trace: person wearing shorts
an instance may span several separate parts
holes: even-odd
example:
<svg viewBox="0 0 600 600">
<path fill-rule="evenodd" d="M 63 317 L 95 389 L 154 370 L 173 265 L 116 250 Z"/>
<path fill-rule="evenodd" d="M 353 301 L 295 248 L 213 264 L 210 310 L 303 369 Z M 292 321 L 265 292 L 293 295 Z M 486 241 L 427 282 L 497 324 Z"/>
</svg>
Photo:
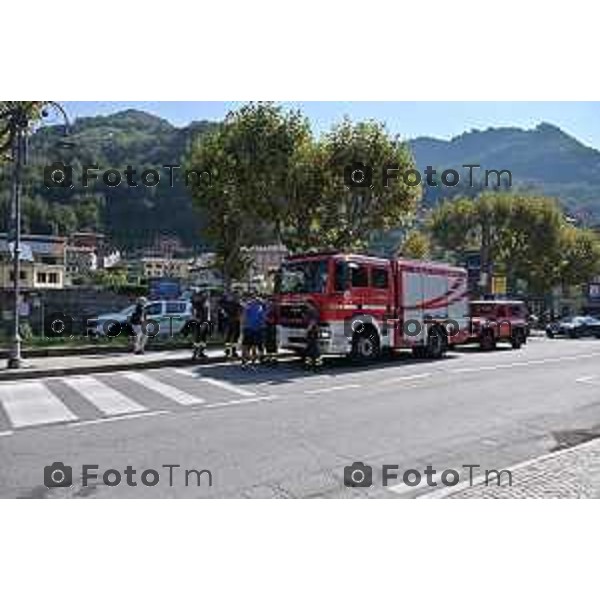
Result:
<svg viewBox="0 0 600 600">
<path fill-rule="evenodd" d="M 261 359 L 263 352 L 265 320 L 265 308 L 263 304 L 256 294 L 252 294 L 244 308 L 242 323 L 242 367 L 246 367 L 249 361 L 255 363 L 257 359 Z"/>
</svg>

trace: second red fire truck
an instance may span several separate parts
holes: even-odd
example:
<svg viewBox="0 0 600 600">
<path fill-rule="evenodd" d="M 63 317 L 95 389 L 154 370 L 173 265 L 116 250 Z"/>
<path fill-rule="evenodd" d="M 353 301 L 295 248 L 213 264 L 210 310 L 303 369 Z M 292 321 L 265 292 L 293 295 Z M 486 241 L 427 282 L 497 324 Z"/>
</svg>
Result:
<svg viewBox="0 0 600 600">
<path fill-rule="evenodd" d="M 319 326 L 319 344 L 323 354 L 349 355 L 361 360 L 375 359 L 383 353 L 399 349 L 411 349 L 415 356 L 437 358 L 443 356 L 449 344 L 463 344 L 469 337 L 469 314 L 467 288 L 467 272 L 461 268 L 439 263 L 402 259 L 387 259 L 354 254 L 333 253 L 301 255 L 289 258 L 282 266 L 278 279 L 276 298 L 278 306 L 278 330 L 281 347 L 302 353 L 306 345 L 306 328 L 309 320 L 317 315 Z"/>
</svg>

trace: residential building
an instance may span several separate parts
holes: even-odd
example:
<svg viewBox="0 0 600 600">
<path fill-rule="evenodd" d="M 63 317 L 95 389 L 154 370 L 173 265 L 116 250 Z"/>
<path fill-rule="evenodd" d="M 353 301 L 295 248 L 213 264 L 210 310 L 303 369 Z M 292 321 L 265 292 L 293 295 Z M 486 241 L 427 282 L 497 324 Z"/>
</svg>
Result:
<svg viewBox="0 0 600 600">
<path fill-rule="evenodd" d="M 65 250 L 66 262 L 65 270 L 69 284 L 77 277 L 89 277 L 98 267 L 98 258 L 95 249 L 89 246 L 68 245 Z"/>
<path fill-rule="evenodd" d="M 140 261 L 143 273 L 146 278 L 157 277 L 170 277 L 185 280 L 189 279 L 190 269 L 190 259 L 155 257 L 142 257 Z"/>
<path fill-rule="evenodd" d="M 69 245 L 79 247 L 92 248 L 97 255 L 102 253 L 106 244 L 106 238 L 104 234 L 93 232 L 84 231 L 82 232 L 75 232 L 69 236 Z"/>
<path fill-rule="evenodd" d="M 105 252 L 103 256 L 99 256 L 98 268 L 110 269 L 116 266 L 121 260 L 121 254 L 119 250 L 113 250 L 115 249 Z"/>
<path fill-rule="evenodd" d="M 243 248 L 252 261 L 251 271 L 254 276 L 260 275 L 266 277 L 279 268 L 284 259 L 288 254 L 287 248 L 283 245 L 274 245 L 255 246 Z"/>
<path fill-rule="evenodd" d="M 21 288 L 25 290 L 46 289 L 62 289 L 65 284 L 66 243 L 65 237 L 44 235 L 21 235 L 21 257 L 19 275 Z M 14 277 L 12 244 L 5 233 L 0 233 L 0 288 L 8 289 L 13 286 Z"/>
</svg>

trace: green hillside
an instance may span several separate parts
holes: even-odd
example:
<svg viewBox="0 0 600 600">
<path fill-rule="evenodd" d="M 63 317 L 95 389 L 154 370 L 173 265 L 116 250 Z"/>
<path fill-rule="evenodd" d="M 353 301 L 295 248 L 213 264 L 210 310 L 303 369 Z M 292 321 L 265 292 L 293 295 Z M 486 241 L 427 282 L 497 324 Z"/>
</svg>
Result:
<svg viewBox="0 0 600 600">
<path fill-rule="evenodd" d="M 535 189 L 559 198 L 568 211 L 585 222 L 600 223 L 600 152 L 584 145 L 555 126 L 543 122 L 531 131 L 514 128 L 492 128 L 482 131 L 467 132 L 448 141 L 422 137 L 413 140 L 411 144 L 417 164 L 421 170 L 428 165 L 441 168 L 454 168 L 468 176 L 467 171 L 461 168 L 462 164 L 474 163 L 482 165 L 482 169 L 509 169 L 513 176 L 513 186 L 522 189 Z M 439 197 L 441 192 L 446 195 L 469 192 L 462 187 L 457 190 L 427 190 L 426 201 L 433 204 Z"/>
<path fill-rule="evenodd" d="M 134 250 L 147 245 L 160 233 L 178 235 L 187 246 L 202 246 L 202 216 L 193 208 L 190 193 L 179 179 L 171 189 L 168 184 L 168 174 L 160 165 L 181 163 L 192 140 L 215 127 L 216 123 L 201 121 L 179 129 L 165 120 L 141 111 L 129 110 L 110 115 L 76 119 L 70 139 L 74 144 L 73 148 L 56 148 L 62 133 L 60 126 L 42 127 L 32 135 L 30 145 L 30 163 L 27 167 L 25 197 L 23 203 L 23 227 L 25 232 L 67 234 L 78 229 L 92 229 L 106 233 L 118 247 Z M 536 189 L 560 199 L 569 212 L 585 223 L 600 223 L 600 152 L 584 145 L 555 126 L 544 123 L 534 129 L 498 128 L 467 132 L 448 141 L 422 137 L 410 142 L 418 166 L 422 171 L 428 164 L 438 169 L 455 168 L 467 179 L 462 164 L 477 163 L 484 169 L 510 169 L 513 174 L 513 186 L 520 189 Z M 128 187 L 124 180 L 118 188 L 108 188 L 100 181 L 86 189 L 81 186 L 80 175 L 83 164 L 97 164 L 101 169 L 116 168 L 122 172 L 131 164 L 139 173 L 148 168 L 156 168 L 163 178 L 157 187 Z M 75 177 L 73 188 L 45 188 L 43 177 L 44 166 L 54 161 L 61 161 L 73 166 Z M 10 211 L 10 185 L 7 177 L 10 164 L 5 162 L 0 169 L 0 230 L 7 230 Z M 425 190 L 424 204 L 433 205 L 442 198 L 460 194 L 476 195 L 480 188 L 468 188 L 461 184 L 455 188 L 429 188 Z"/>
<path fill-rule="evenodd" d="M 214 127 L 215 123 L 195 122 L 184 128 L 176 128 L 167 121 L 141 111 L 130 110 L 107 116 L 76 119 L 68 141 L 74 143 L 74 148 L 61 148 L 56 145 L 62 138 L 62 127 L 43 127 L 33 134 L 30 143 L 30 161 L 25 179 L 27 183 L 23 209 L 23 227 L 25 232 L 67 234 L 76 229 L 93 229 L 107 233 L 117 246 L 127 249 L 132 249 L 149 244 L 158 233 L 177 234 L 186 245 L 193 246 L 199 243 L 202 218 L 192 207 L 190 196 L 181 179 L 170 188 L 168 171 L 161 166 L 165 164 L 181 164 L 185 153 L 192 139 Z M 82 165 L 97 164 L 101 170 L 113 168 L 123 172 L 128 164 L 137 170 L 138 187 L 129 187 L 124 179 L 118 187 L 110 188 L 98 180 L 85 189 L 81 184 Z M 72 165 L 74 177 L 72 189 L 45 187 L 43 177 L 44 166 L 57 160 Z M 0 182 L 0 229 L 6 230 L 9 213 L 9 188 L 5 163 Z M 140 174 L 145 169 L 157 169 L 162 180 L 157 187 L 146 187 L 140 183 Z"/>
</svg>

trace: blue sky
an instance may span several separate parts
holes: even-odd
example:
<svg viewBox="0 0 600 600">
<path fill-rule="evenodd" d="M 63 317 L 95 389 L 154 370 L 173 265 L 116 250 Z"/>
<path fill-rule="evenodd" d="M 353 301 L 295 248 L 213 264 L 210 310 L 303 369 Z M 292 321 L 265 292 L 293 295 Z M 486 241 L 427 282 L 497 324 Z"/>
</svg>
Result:
<svg viewBox="0 0 600 600">
<path fill-rule="evenodd" d="M 425 135 L 447 139 L 468 130 L 502 126 L 514 126 L 524 128 L 531 128 L 543 121 L 556 125 L 589 146 L 600 149 L 600 102 L 388 102 L 333 102 L 282 102 L 287 106 L 301 109 L 310 118 L 314 132 L 323 131 L 347 114 L 354 120 L 375 119 L 386 123 L 390 131 L 408 138 Z M 136 108 L 161 116 L 179 127 L 193 120 L 221 120 L 228 111 L 241 103 L 234 102 L 215 102 L 193 101 L 171 102 L 68 102 L 62 102 L 71 117 L 107 114 L 129 108 Z"/>
</svg>

